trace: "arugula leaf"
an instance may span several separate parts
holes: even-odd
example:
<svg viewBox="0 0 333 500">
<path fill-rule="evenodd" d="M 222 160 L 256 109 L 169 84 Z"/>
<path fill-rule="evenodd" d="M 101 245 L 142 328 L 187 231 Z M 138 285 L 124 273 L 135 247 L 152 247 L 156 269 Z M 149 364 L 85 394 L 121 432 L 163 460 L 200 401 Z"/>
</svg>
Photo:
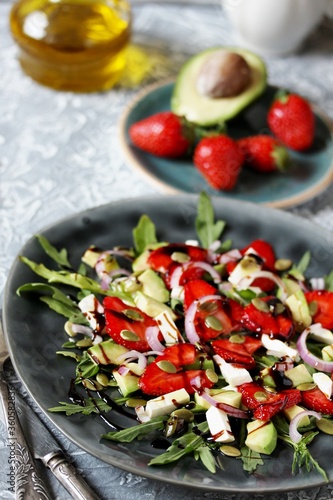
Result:
<svg viewBox="0 0 333 500">
<path fill-rule="evenodd" d="M 215 473 L 216 473 L 216 465 L 213 453 L 212 452 L 208 446 L 202 446 L 195 450 L 194 455 L 196 459 L 200 459 L 201 461 L 210 472 Z"/>
<path fill-rule="evenodd" d="M 90 378 L 96 375 L 99 371 L 99 366 L 95 363 L 92 361 L 87 352 L 88 351 L 84 351 L 83 355 L 81 358 L 80 362 L 77 364 L 76 369 L 76 377 L 77 375 L 76 383 L 80 383 L 81 379 L 85 379 Z"/>
<path fill-rule="evenodd" d="M 205 442 L 201 434 L 208 432 L 208 426 L 207 422 L 203 422 L 195 427 L 200 431 L 199 435 L 197 432 L 190 431 L 174 441 L 168 449 L 163 453 L 155 457 L 150 461 L 148 465 L 159 465 L 168 464 L 178 460 L 188 454 L 192 453 L 202 447 L 205 446 Z"/>
<path fill-rule="evenodd" d="M 310 251 L 306 251 L 300 260 L 296 265 L 295 264 L 290 272 L 290 273 L 294 270 L 296 270 L 303 275 L 306 271 L 310 263 L 311 259 L 311 255 Z"/>
<path fill-rule="evenodd" d="M 144 214 L 141 216 L 137 225 L 133 230 L 133 234 L 134 246 L 137 254 L 141 254 L 145 249 L 148 245 L 157 243 L 158 241 L 156 237 L 156 229 L 154 224 L 148 216 Z"/>
<path fill-rule="evenodd" d="M 104 400 L 99 398 L 95 399 L 90 398 L 85 400 L 85 405 L 83 406 L 76 404 L 64 402 L 59 402 L 60 406 L 53 407 L 48 409 L 48 411 L 53 412 L 65 412 L 67 417 L 76 414 L 81 413 L 84 415 L 89 415 L 93 413 L 98 413 L 101 411 L 109 412 L 112 408 L 106 404 Z"/>
<path fill-rule="evenodd" d="M 102 435 L 103 438 L 114 441 L 120 442 L 124 442 L 129 443 L 136 439 L 139 439 L 152 432 L 158 430 L 164 430 L 164 423 L 168 417 L 166 416 L 160 416 L 155 418 L 154 418 L 147 422 L 136 425 L 132 427 L 127 428 L 120 431 L 112 432 L 114 431 Z"/>
<path fill-rule="evenodd" d="M 309 472 L 314 468 L 322 475 L 324 479 L 328 482 L 328 477 L 325 471 L 314 458 L 309 451 L 308 446 L 319 432 L 315 431 L 306 432 L 298 443 L 296 443 L 290 438 L 288 425 L 283 417 L 277 415 L 274 419 L 274 424 L 278 433 L 278 438 L 292 448 L 294 452 L 292 466 L 292 473 L 295 474 L 304 466 L 307 472 Z"/>
<path fill-rule="evenodd" d="M 209 196 L 203 191 L 200 195 L 198 204 L 197 215 L 195 222 L 195 226 L 197 234 L 201 244 L 204 248 L 208 248 L 213 242 L 219 239 L 225 227 L 225 222 L 221 220 L 214 222 L 215 217 L 214 214 L 214 210 Z"/>
<path fill-rule="evenodd" d="M 68 259 L 67 250 L 64 248 L 59 251 L 43 236 L 41 235 L 35 235 L 38 240 L 41 246 L 47 255 L 49 255 L 56 263 L 62 267 L 71 268 L 71 265 Z"/>
<path fill-rule="evenodd" d="M 77 304 L 59 289 L 50 285 L 43 283 L 28 283 L 18 288 L 16 293 L 20 295 L 25 292 L 31 292 L 44 293 L 45 295 L 40 297 L 40 300 L 47 304 L 50 308 L 59 314 L 69 318 L 74 323 L 83 324 L 87 324 L 87 320 L 78 307 Z"/>
<path fill-rule="evenodd" d="M 329 291 L 333 291 L 333 269 L 329 274 L 324 277 L 325 283 L 325 289 Z"/>
<path fill-rule="evenodd" d="M 76 362 L 80 362 L 81 358 L 79 355 L 71 351 L 56 351 L 56 354 L 66 356 L 64 357 L 69 357 L 74 359 Z"/>
</svg>

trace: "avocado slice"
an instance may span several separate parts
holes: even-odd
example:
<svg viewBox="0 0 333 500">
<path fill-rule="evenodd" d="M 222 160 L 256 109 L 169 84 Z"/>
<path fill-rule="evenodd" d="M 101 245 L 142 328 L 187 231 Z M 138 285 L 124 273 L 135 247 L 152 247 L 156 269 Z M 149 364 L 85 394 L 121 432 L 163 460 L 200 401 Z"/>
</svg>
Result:
<svg viewBox="0 0 333 500">
<path fill-rule="evenodd" d="M 245 443 L 251 450 L 259 453 L 263 453 L 269 455 L 273 452 L 277 444 L 277 432 L 275 427 L 273 423 L 270 421 L 253 420 L 247 424 L 247 430 L 248 434 Z"/>
<path fill-rule="evenodd" d="M 187 120 L 201 126 L 212 126 L 235 117 L 243 109 L 258 97 L 260 96 L 266 87 L 267 79 L 266 67 L 262 59 L 255 54 L 244 49 L 233 47 L 216 47 L 199 53 L 188 60 L 179 72 L 175 85 L 171 99 L 171 110 L 176 114 L 180 116 L 184 116 Z M 251 78 L 250 82 L 240 94 L 230 97 L 210 97 L 201 95 L 197 89 L 197 80 L 202 67 L 208 59 L 221 50 L 223 51 L 236 53 L 242 56 L 248 64 L 251 70 Z"/>
</svg>

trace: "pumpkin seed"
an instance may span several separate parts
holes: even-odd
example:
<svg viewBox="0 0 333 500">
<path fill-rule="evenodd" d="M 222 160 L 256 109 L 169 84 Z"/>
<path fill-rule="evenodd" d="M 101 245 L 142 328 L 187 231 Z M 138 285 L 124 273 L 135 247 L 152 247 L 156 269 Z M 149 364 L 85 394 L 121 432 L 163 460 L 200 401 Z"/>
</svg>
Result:
<svg viewBox="0 0 333 500">
<path fill-rule="evenodd" d="M 106 374 L 102 373 L 98 373 L 96 376 L 96 381 L 104 387 L 107 387 L 109 382 L 109 379 Z"/>
<path fill-rule="evenodd" d="M 141 339 L 133 332 L 129 330 L 123 330 L 120 332 L 120 336 L 125 340 L 132 341 L 137 341 Z"/>
<path fill-rule="evenodd" d="M 191 422 L 194 420 L 194 416 L 192 412 L 191 411 L 184 408 L 182 408 L 180 409 L 175 410 L 171 413 L 171 417 L 173 417 L 174 416 L 187 422 Z"/>
<path fill-rule="evenodd" d="M 219 331 L 223 330 L 223 326 L 221 322 L 217 317 L 209 315 L 205 319 L 205 326 L 208 326 L 206 327 L 211 328 L 217 331 Z"/>
<path fill-rule="evenodd" d="M 318 309 L 318 303 L 316 301 L 312 301 L 308 304 L 309 310 L 309 312 L 311 316 L 313 316 L 317 313 Z"/>
<path fill-rule="evenodd" d="M 277 271 L 284 271 L 288 269 L 292 266 L 293 263 L 291 259 L 284 259 L 283 258 L 276 260 L 276 261 L 274 266 Z"/>
<path fill-rule="evenodd" d="M 139 406 L 144 406 L 146 405 L 146 401 L 142 399 L 138 398 L 129 398 L 126 402 L 126 406 L 130 408 L 135 408 Z"/>
<path fill-rule="evenodd" d="M 240 267 L 241 265 L 242 269 L 249 271 L 256 271 L 258 268 L 259 267 L 257 262 L 255 258 L 249 256 L 245 256 L 240 262 Z"/>
<path fill-rule="evenodd" d="M 171 416 L 166 423 L 165 430 L 164 432 L 166 437 L 170 437 L 177 431 L 178 423 L 178 418 L 175 416 Z"/>
<path fill-rule="evenodd" d="M 144 319 L 144 318 L 139 312 L 132 309 L 126 309 L 122 311 L 123 314 L 130 319 L 136 321 L 143 321 Z"/>
<path fill-rule="evenodd" d="M 296 388 L 301 391 L 307 391 L 315 388 L 316 386 L 316 384 L 314 383 L 303 383 L 299 385 Z"/>
<path fill-rule="evenodd" d="M 176 367 L 170 362 L 166 360 L 162 360 L 158 362 L 157 361 L 157 366 L 163 371 L 167 373 L 176 373 L 177 371 Z"/>
<path fill-rule="evenodd" d="M 230 336 L 229 340 L 231 343 L 240 344 L 244 343 L 245 341 L 245 337 L 243 335 L 239 334 L 232 334 L 234 335 Z"/>
<path fill-rule="evenodd" d="M 76 346 L 84 348 L 85 347 L 89 347 L 93 345 L 93 342 L 91 338 L 85 338 L 76 342 Z"/>
<path fill-rule="evenodd" d="M 269 306 L 268 304 L 259 298 L 253 298 L 251 302 L 255 308 L 262 312 L 266 312 L 268 313 L 270 311 Z"/>
<path fill-rule="evenodd" d="M 281 314 L 285 311 L 285 307 L 282 303 L 278 303 L 274 305 L 274 314 L 276 315 Z"/>
<path fill-rule="evenodd" d="M 225 455 L 231 457 L 237 457 L 241 455 L 241 453 L 239 449 L 233 446 L 227 445 L 223 445 L 220 447 L 220 451 Z"/>
<path fill-rule="evenodd" d="M 254 395 L 254 398 L 259 402 L 263 402 L 267 400 L 268 398 L 267 394 L 265 392 L 261 391 L 257 391 Z"/>
<path fill-rule="evenodd" d="M 218 379 L 218 376 L 215 371 L 211 369 L 207 369 L 205 372 L 207 378 L 213 383 L 217 383 Z"/>
<path fill-rule="evenodd" d="M 206 301 L 208 302 L 204 302 L 197 308 L 200 310 L 206 312 L 212 313 L 217 311 L 218 309 L 218 304 L 214 301 Z"/>
<path fill-rule="evenodd" d="M 99 383 L 96 381 L 92 381 L 88 379 L 83 379 L 82 382 L 83 385 L 86 389 L 94 391 L 102 390 L 103 388 L 103 386 Z"/>
<path fill-rule="evenodd" d="M 333 435 L 333 421 L 326 418 L 321 418 L 320 420 L 316 420 L 316 426 L 323 432 L 330 435 Z"/>
<path fill-rule="evenodd" d="M 270 393 L 277 393 L 276 389 L 274 387 L 268 386 L 265 385 L 265 390 Z"/>
<path fill-rule="evenodd" d="M 173 252 L 171 255 L 171 259 L 176 262 L 180 263 L 184 263 L 189 261 L 190 259 L 189 255 L 186 254 L 182 252 Z"/>
</svg>

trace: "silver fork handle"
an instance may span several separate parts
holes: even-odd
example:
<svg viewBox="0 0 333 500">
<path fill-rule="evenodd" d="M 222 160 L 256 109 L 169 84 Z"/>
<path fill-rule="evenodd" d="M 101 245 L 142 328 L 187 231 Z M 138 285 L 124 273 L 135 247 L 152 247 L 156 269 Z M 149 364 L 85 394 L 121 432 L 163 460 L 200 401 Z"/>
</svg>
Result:
<svg viewBox="0 0 333 500">
<path fill-rule="evenodd" d="M 19 498 L 23 500 L 52 500 L 48 494 L 43 480 L 39 476 L 16 413 L 15 406 L 15 393 L 10 390 L 7 383 L 0 376 L 0 397 L 7 426 L 7 430 L 9 455 L 9 464 L 10 468 L 9 479 L 9 483 L 11 491 L 15 491 L 15 498 Z"/>
</svg>

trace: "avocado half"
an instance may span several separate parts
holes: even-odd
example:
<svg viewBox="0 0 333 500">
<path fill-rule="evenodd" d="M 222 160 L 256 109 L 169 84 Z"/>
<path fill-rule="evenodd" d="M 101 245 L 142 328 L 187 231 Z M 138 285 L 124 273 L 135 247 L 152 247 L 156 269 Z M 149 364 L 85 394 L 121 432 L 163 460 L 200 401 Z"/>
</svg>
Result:
<svg viewBox="0 0 333 500">
<path fill-rule="evenodd" d="M 187 61 L 179 72 L 175 85 L 171 99 L 171 109 L 176 115 L 183 116 L 189 121 L 195 123 L 201 126 L 211 126 L 228 120 L 235 117 L 238 113 L 263 93 L 266 87 L 267 79 L 266 67 L 263 61 L 260 57 L 253 53 L 243 49 L 231 47 L 216 47 L 204 51 L 194 56 Z M 222 51 L 238 53 L 245 59 L 251 69 L 251 83 L 238 95 L 233 97 L 213 98 L 200 95 L 196 89 L 196 82 L 201 68 L 205 61 L 213 55 L 214 51 Z"/>
</svg>

